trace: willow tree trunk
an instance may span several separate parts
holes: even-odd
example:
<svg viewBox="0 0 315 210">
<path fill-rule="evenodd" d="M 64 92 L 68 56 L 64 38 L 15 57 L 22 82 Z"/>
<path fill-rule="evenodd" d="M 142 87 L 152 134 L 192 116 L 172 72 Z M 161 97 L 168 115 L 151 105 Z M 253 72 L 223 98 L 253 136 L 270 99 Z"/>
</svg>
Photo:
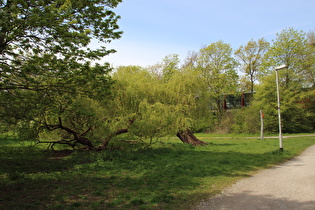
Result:
<svg viewBox="0 0 315 210">
<path fill-rule="evenodd" d="M 124 133 L 128 133 L 128 128 L 124 128 L 126 129 L 120 129 L 112 133 L 105 138 L 104 139 L 102 142 L 102 143 L 98 148 L 98 150 L 104 150 L 108 145 L 111 139 L 116 136 Z"/>
<path fill-rule="evenodd" d="M 182 142 L 193 145 L 193 146 L 202 145 L 206 145 L 207 143 L 200 140 L 193 134 L 191 130 L 187 129 L 188 130 L 181 131 L 177 133 L 177 136 Z"/>
</svg>

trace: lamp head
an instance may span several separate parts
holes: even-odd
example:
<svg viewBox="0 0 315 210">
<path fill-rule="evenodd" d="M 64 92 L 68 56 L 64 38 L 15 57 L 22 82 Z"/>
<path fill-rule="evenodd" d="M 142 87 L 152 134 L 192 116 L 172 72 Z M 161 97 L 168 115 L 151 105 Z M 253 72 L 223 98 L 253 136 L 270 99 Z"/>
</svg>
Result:
<svg viewBox="0 0 315 210">
<path fill-rule="evenodd" d="M 284 65 L 279 66 L 274 69 L 277 71 L 283 69 L 288 67 L 288 66 L 284 64 Z"/>
</svg>

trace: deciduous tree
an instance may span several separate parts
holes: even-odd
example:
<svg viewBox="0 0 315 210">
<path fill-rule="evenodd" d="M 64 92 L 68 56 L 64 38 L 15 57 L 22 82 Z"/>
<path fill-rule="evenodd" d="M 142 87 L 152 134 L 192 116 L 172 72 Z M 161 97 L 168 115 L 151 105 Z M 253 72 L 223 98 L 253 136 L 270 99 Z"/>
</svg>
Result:
<svg viewBox="0 0 315 210">
<path fill-rule="evenodd" d="M 108 49 L 102 44 L 95 48 L 89 46 L 92 39 L 98 40 L 100 43 L 106 43 L 121 36 L 122 32 L 118 31 L 117 22 L 119 18 L 112 10 L 121 0 L 96 0 L 90 1 L 78 0 L 74 1 L 70 0 L 37 0 L 1 0 L 0 5 L 0 86 L 1 107 L 0 111 L 1 119 L 8 123 L 13 123 L 19 127 L 32 129 L 35 137 L 44 130 L 56 131 L 62 130 L 66 143 L 80 143 L 89 147 L 94 147 L 91 140 L 86 136 L 97 128 L 94 110 L 93 106 L 81 106 L 88 101 L 96 105 L 101 98 L 108 95 L 111 82 L 108 73 L 110 69 L 109 65 L 90 64 L 115 50 Z"/>
<path fill-rule="evenodd" d="M 206 86 L 211 99 L 214 103 L 214 105 L 219 114 L 222 115 L 223 111 L 222 105 L 224 96 L 230 94 L 234 93 L 237 89 L 238 77 L 236 70 L 238 64 L 232 55 L 232 49 L 230 45 L 225 43 L 222 41 L 217 41 L 219 42 L 213 43 L 206 47 L 201 49 L 199 52 L 197 60 L 197 67 L 196 69 L 199 74 L 200 82 L 204 82 L 205 86 Z"/>
<path fill-rule="evenodd" d="M 289 86 L 291 82 L 297 81 L 307 86 L 305 78 L 306 79 L 312 71 L 311 69 L 305 69 L 305 61 L 308 56 L 309 52 L 309 47 L 307 43 L 306 35 L 304 32 L 295 30 L 292 28 L 286 28 L 281 33 L 277 34 L 277 38 L 273 42 L 273 43 L 268 51 L 265 55 L 264 66 L 266 70 L 273 71 L 276 66 L 279 66 L 284 64 L 288 67 L 285 69 L 281 70 L 284 74 L 283 80 L 286 86 Z"/>
<path fill-rule="evenodd" d="M 241 66 L 241 71 L 246 74 L 245 75 L 246 82 L 249 82 L 249 89 L 246 91 L 254 92 L 254 85 L 257 80 L 257 75 L 260 73 L 261 65 L 264 55 L 268 49 L 269 45 L 269 42 L 262 38 L 257 41 L 252 40 L 248 42 L 245 46 L 240 46 L 234 53 L 240 62 Z"/>
</svg>

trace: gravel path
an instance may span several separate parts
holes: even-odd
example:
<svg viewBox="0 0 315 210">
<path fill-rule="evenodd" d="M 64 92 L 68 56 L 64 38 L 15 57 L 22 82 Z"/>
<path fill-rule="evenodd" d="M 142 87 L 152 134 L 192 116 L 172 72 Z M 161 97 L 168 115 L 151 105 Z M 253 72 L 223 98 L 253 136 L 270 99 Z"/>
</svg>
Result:
<svg viewBox="0 0 315 210">
<path fill-rule="evenodd" d="M 276 166 L 269 169 L 263 170 L 249 178 L 241 180 L 231 187 L 222 192 L 222 194 L 201 202 L 196 209 L 201 210 L 209 209 L 214 210 L 254 210 L 259 209 L 278 210 L 282 209 L 289 210 L 315 210 L 315 144 L 306 150 L 299 156 L 281 165 Z"/>
</svg>

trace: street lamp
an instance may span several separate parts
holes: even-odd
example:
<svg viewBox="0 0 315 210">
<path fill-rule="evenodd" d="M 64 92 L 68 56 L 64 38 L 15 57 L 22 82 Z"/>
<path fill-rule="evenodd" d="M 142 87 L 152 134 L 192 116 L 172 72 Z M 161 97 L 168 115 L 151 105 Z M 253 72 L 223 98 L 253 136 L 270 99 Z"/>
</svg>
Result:
<svg viewBox="0 0 315 210">
<path fill-rule="evenodd" d="M 277 93 L 278 108 L 278 112 L 279 126 L 279 139 L 280 151 L 283 151 L 282 134 L 281 124 L 281 120 L 280 103 L 280 98 L 279 87 L 278 70 L 280 70 L 288 67 L 286 66 L 288 65 L 282 65 L 280 66 L 279 66 L 275 68 L 276 73 L 276 77 Z"/>
</svg>

